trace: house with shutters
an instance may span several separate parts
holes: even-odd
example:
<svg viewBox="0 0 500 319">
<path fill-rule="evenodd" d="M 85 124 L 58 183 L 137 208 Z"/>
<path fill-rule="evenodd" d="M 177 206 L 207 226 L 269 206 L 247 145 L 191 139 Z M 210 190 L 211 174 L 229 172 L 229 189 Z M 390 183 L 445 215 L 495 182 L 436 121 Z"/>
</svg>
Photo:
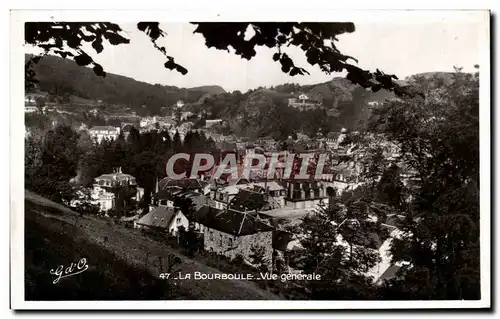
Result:
<svg viewBox="0 0 500 319">
<path fill-rule="evenodd" d="M 289 106 L 303 111 L 304 110 L 312 109 L 317 108 L 322 106 L 322 101 L 308 96 L 307 95 L 302 93 L 295 97 L 289 98 L 288 100 L 288 104 Z"/>
</svg>

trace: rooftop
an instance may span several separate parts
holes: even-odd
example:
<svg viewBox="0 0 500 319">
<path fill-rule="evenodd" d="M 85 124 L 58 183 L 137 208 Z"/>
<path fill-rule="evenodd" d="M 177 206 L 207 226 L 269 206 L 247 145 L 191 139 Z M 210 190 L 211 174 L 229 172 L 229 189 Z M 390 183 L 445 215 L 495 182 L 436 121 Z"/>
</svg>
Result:
<svg viewBox="0 0 500 319">
<path fill-rule="evenodd" d="M 110 131 L 118 131 L 119 129 L 115 127 L 111 126 L 95 126 L 91 128 L 90 131 L 101 131 L 105 130 Z"/>
<path fill-rule="evenodd" d="M 243 213 L 232 210 L 221 210 L 208 206 L 204 205 L 196 212 L 195 221 L 207 227 L 229 234 L 237 236 L 251 235 L 259 232 L 272 231 L 273 227 L 264 223 L 248 213 Z"/>
<path fill-rule="evenodd" d="M 97 182 L 105 180 L 110 181 L 117 181 L 121 184 L 125 183 L 125 182 L 130 184 L 131 185 L 136 185 L 136 181 L 134 176 L 127 174 L 121 172 L 121 168 L 119 168 L 118 171 L 110 174 L 104 174 L 97 177 L 95 179 Z"/>
<path fill-rule="evenodd" d="M 168 208 L 163 206 L 159 206 L 154 209 L 139 219 L 136 223 L 140 225 L 152 227 L 159 228 L 167 229 L 169 225 L 171 220 L 174 216 L 175 212 L 173 208 Z"/>
<path fill-rule="evenodd" d="M 164 177 L 161 181 L 158 182 L 158 187 L 159 191 L 166 190 L 175 187 L 187 190 L 201 189 L 205 187 L 208 183 L 204 181 L 202 181 L 198 179 L 185 178 L 181 179 L 173 179 L 168 177 Z"/>
<path fill-rule="evenodd" d="M 232 200 L 230 201 L 229 206 L 232 210 L 233 209 L 240 211 L 258 211 L 262 209 L 266 205 L 267 201 L 266 202 L 265 194 L 243 189 L 240 190 Z"/>
</svg>

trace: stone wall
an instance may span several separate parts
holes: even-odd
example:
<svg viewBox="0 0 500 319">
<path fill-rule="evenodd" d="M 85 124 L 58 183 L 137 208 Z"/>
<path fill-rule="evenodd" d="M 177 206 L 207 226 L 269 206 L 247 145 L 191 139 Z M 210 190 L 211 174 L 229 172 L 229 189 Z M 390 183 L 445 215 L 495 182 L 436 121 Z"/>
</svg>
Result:
<svg viewBox="0 0 500 319">
<path fill-rule="evenodd" d="M 265 258 L 270 264 L 272 256 L 272 231 L 258 233 L 244 236 L 237 236 L 231 235 L 209 228 L 204 228 L 204 249 L 210 252 L 224 255 L 232 259 L 241 254 L 246 260 L 251 261 L 249 257 L 252 253 L 251 248 L 254 245 L 264 246 L 265 250 Z"/>
</svg>

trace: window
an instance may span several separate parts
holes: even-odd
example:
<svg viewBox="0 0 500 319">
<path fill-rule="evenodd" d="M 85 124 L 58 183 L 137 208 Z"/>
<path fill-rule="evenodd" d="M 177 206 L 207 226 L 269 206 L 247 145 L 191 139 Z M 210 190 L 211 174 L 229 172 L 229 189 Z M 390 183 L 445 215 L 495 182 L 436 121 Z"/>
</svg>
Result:
<svg viewBox="0 0 500 319">
<path fill-rule="evenodd" d="M 214 240 L 213 235 L 213 231 L 210 231 L 210 240 L 213 241 Z"/>
<path fill-rule="evenodd" d="M 179 224 L 181 223 L 181 219 L 179 216 L 176 220 L 176 223 Z"/>
<path fill-rule="evenodd" d="M 220 246 L 224 245 L 223 244 L 223 236 L 224 235 L 220 234 Z"/>
<path fill-rule="evenodd" d="M 228 237 L 228 245 L 231 246 L 233 245 L 233 239 L 230 237 Z"/>
</svg>

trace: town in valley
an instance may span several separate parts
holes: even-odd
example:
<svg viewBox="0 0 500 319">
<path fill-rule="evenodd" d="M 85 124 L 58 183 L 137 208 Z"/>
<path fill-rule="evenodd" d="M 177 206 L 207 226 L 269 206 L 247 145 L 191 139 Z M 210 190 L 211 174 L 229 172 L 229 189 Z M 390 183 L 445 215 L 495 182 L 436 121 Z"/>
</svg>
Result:
<svg viewBox="0 0 500 319">
<path fill-rule="evenodd" d="M 38 81 L 26 87 L 24 103 L 25 121 L 26 296 L 27 300 L 65 299 L 253 299 L 366 300 L 481 299 L 479 283 L 479 93 L 479 66 L 465 70 L 458 66 L 447 72 L 424 71 L 397 80 L 375 72 L 381 87 L 336 75 L 326 82 L 303 85 L 292 82 L 231 91 L 217 85 L 184 88 L 162 84 L 151 84 L 108 72 L 104 78 L 94 69 L 54 54 L 41 55 L 25 54 L 26 68 L 30 65 Z M 84 258 L 89 270 L 55 283 L 41 265 L 55 266 Z M 217 171 L 225 167 L 228 153 L 236 159 L 233 173 Z M 245 164 L 262 157 L 263 164 L 245 172 Z M 213 163 L 193 160 L 196 154 L 208 154 Z M 286 57 L 277 55 L 275 61 L 284 65 Z M 178 159 L 176 154 L 188 154 L 187 159 Z M 207 38 L 211 29 L 201 29 Z"/>
</svg>

